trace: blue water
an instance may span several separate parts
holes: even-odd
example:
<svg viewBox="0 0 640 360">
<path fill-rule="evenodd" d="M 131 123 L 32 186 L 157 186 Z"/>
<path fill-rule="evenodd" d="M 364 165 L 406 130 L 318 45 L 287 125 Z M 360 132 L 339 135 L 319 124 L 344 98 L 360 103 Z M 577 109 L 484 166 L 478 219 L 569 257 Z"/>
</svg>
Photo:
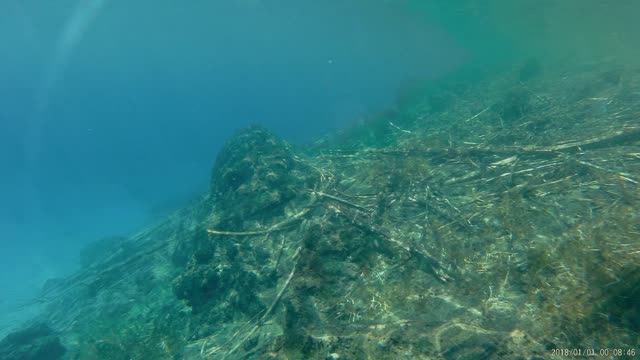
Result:
<svg viewBox="0 0 640 360">
<path fill-rule="evenodd" d="M 262 124 L 292 143 L 303 144 L 376 111 L 392 107 L 397 93 L 418 79 L 439 78 L 475 56 L 441 25 L 417 16 L 410 8 L 385 2 L 346 1 L 193 1 L 185 2 L 136 0 L 132 2 L 4 0 L 0 6 L 0 223 L 0 330 L 15 326 L 23 315 L 15 308 L 29 299 L 47 279 L 65 275 L 78 267 L 78 254 L 83 246 L 102 237 L 127 234 L 158 219 L 207 189 L 211 167 L 218 150 L 235 130 L 252 123 Z"/>
</svg>

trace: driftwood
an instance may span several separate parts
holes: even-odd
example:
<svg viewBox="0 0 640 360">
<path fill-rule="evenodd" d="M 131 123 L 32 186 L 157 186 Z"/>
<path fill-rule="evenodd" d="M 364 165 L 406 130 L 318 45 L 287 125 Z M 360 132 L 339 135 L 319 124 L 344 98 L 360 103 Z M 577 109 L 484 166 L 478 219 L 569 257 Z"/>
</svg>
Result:
<svg viewBox="0 0 640 360">
<path fill-rule="evenodd" d="M 640 128 L 627 127 L 600 136 L 579 140 L 558 143 L 554 145 L 544 146 L 531 145 L 522 147 L 506 146 L 502 148 L 478 147 L 430 148 L 416 150 L 408 149 L 385 149 L 341 150 L 334 150 L 325 152 L 319 157 L 334 158 L 338 157 L 349 158 L 365 156 L 424 157 L 475 157 L 491 155 L 510 156 L 536 156 L 544 158 L 552 158 L 568 153 L 573 153 L 596 149 L 628 145 L 640 141 Z"/>
</svg>

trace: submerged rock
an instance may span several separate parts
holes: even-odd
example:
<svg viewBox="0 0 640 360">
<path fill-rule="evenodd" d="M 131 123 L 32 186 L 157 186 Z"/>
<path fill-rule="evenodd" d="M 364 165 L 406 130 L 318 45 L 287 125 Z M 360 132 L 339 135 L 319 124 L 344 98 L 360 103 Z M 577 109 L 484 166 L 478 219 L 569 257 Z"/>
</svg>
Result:
<svg viewBox="0 0 640 360">
<path fill-rule="evenodd" d="M 53 360 L 60 359 L 65 354 L 66 350 L 61 343 L 59 338 L 46 324 L 38 323 L 21 330 L 11 333 L 4 338 L 0 343 L 0 359 L 7 360 Z"/>
<path fill-rule="evenodd" d="M 282 214 L 289 201 L 301 193 L 309 175 L 308 170 L 296 156 L 288 143 L 278 138 L 265 129 L 255 125 L 236 134 L 224 147 L 218 155 L 212 174 L 210 192 L 215 199 L 214 226 L 228 230 L 239 230 L 245 221 L 263 221 Z"/>
</svg>

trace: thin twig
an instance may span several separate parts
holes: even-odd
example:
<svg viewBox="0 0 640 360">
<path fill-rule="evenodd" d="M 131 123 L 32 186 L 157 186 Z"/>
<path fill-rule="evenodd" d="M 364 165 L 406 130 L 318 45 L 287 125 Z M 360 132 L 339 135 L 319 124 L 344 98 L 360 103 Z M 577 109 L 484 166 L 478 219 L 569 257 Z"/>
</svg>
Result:
<svg viewBox="0 0 640 360">
<path fill-rule="evenodd" d="M 311 193 L 317 195 L 321 197 L 327 198 L 341 203 L 355 208 L 365 212 L 370 212 L 371 210 L 364 207 L 360 205 L 353 203 L 349 201 L 332 195 L 317 191 L 314 191 L 310 190 Z"/>
<path fill-rule="evenodd" d="M 267 229 L 261 230 L 238 232 L 226 231 L 211 229 L 207 229 L 208 233 L 217 235 L 238 236 L 246 236 L 261 235 L 270 233 L 275 231 L 279 231 L 284 229 L 286 225 L 288 225 L 298 220 L 312 209 L 306 207 L 305 209 L 296 214 L 292 217 L 288 218 L 281 222 L 273 225 Z"/>
<path fill-rule="evenodd" d="M 285 291 L 288 287 L 295 273 L 298 257 L 302 247 L 298 247 L 293 257 L 295 260 L 291 271 L 288 277 L 283 286 L 272 303 L 268 309 L 258 321 L 244 338 L 229 351 L 223 359 L 225 359 L 232 354 L 248 340 L 264 323 L 273 311 L 278 303 L 282 297 Z"/>
</svg>

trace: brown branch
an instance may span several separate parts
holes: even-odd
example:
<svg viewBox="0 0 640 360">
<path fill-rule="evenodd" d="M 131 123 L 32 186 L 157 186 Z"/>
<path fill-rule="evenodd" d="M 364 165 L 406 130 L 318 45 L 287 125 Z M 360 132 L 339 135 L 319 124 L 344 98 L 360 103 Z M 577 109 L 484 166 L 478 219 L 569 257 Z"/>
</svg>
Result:
<svg viewBox="0 0 640 360">
<path fill-rule="evenodd" d="M 284 293 L 288 287 L 295 273 L 298 257 L 301 251 L 301 247 L 298 247 L 293 257 L 294 261 L 295 260 L 291 271 L 288 277 L 283 286 L 274 299 L 270 306 L 260 319 L 259 319 L 246 336 L 229 351 L 223 359 L 232 354 L 246 342 L 264 323 L 271 314 L 281 299 Z"/>
<path fill-rule="evenodd" d="M 282 230 L 288 225 L 298 220 L 303 216 L 308 213 L 312 208 L 308 207 L 291 217 L 286 219 L 279 223 L 273 225 L 267 229 L 261 230 L 238 232 L 226 231 L 211 229 L 207 229 L 208 233 L 216 235 L 237 236 L 248 236 L 268 234 L 269 233 Z"/>
<path fill-rule="evenodd" d="M 401 156 L 435 156 L 458 157 L 492 155 L 503 155 L 507 156 L 520 155 L 530 155 L 542 157 L 555 157 L 560 155 L 564 152 L 579 152 L 585 150 L 590 150 L 624 145 L 640 141 L 640 128 L 625 128 L 600 136 L 586 139 L 567 142 L 549 146 L 538 146 L 532 145 L 521 147 L 506 147 L 502 149 L 497 149 L 480 147 L 442 148 L 430 148 L 415 150 L 369 149 L 357 151 L 332 151 L 322 156 L 336 156 L 340 157 L 362 155 Z"/>
</svg>

